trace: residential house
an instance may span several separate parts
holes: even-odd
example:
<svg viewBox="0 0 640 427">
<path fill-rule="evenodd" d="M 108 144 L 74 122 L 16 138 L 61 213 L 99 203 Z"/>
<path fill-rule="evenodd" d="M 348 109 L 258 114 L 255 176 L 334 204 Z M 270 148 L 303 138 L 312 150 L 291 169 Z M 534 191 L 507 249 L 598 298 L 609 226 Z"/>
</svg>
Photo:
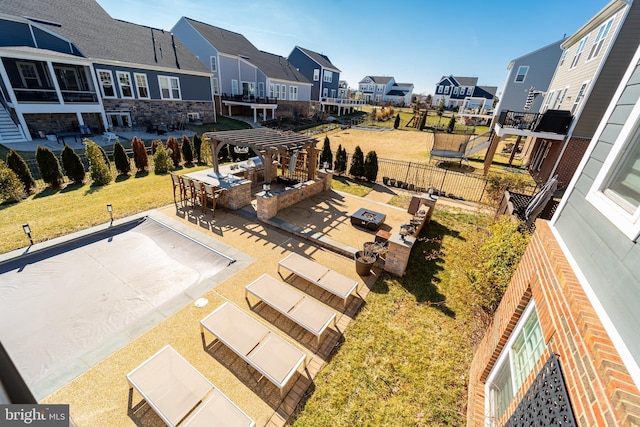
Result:
<svg viewBox="0 0 640 427">
<path fill-rule="evenodd" d="M 497 87 L 491 86 L 477 86 L 478 77 L 455 77 L 451 75 L 449 76 L 443 76 L 437 84 L 435 92 L 432 98 L 432 107 L 437 108 L 442 104 L 448 109 L 452 109 L 467 110 L 482 114 L 492 110 L 495 96 L 497 91 Z"/>
<path fill-rule="evenodd" d="M 175 34 L 211 72 L 213 76 L 213 91 L 217 98 L 221 113 L 249 116 L 253 116 L 254 122 L 276 118 L 276 112 L 280 116 L 308 115 L 312 89 L 312 85 L 286 58 L 258 50 L 244 35 L 217 27 L 186 17 L 181 17 L 172 30 Z"/>
<path fill-rule="evenodd" d="M 494 109 L 494 115 L 498 116 L 502 111 L 539 111 L 548 88 L 554 75 L 555 70 L 562 53 L 560 46 L 562 39 L 510 61 L 507 68 L 508 72 L 499 101 Z"/>
<path fill-rule="evenodd" d="M 215 121 L 215 114 L 210 90 L 201 90 L 211 86 L 210 73 L 170 32 L 113 19 L 94 0 L 53 0 L 45 2 L 34 0 L 15 1 L 0 0 L 0 76 L 1 100 L 0 115 L 9 116 L 14 126 L 2 127 L 4 142 L 29 140 L 47 133 L 71 132 L 84 134 L 103 131 L 109 128 L 141 126 L 146 122 L 153 123 L 178 124 L 186 119 L 188 114 L 198 114 L 203 120 Z"/>
<path fill-rule="evenodd" d="M 552 80 L 537 116 L 521 110 L 499 118 L 495 127 L 496 135 L 502 138 L 512 135 L 518 135 L 526 139 L 522 152 L 529 171 L 539 184 L 558 174 L 559 187 L 566 187 L 571 179 L 591 140 L 615 89 L 615 83 L 619 82 L 640 38 L 640 5 L 623 0 L 612 0 L 576 32 L 561 43 L 562 53 Z"/>
<path fill-rule="evenodd" d="M 470 370 L 467 426 L 524 425 L 629 426 L 640 425 L 640 281 L 640 184 L 640 43 L 636 42 L 635 50 L 607 105 L 562 200 L 551 221 L 537 220 L 536 230 L 496 312 L 493 322 L 477 349 Z M 584 53 L 588 56 L 591 51 L 586 44 Z M 573 61 L 571 52 L 564 60 Z"/>
<path fill-rule="evenodd" d="M 365 76 L 359 83 L 358 91 L 362 99 L 367 103 L 384 104 L 389 102 L 395 105 L 410 105 L 413 91 L 413 84 L 409 83 L 396 83 L 394 77 L 380 76 Z"/>
</svg>

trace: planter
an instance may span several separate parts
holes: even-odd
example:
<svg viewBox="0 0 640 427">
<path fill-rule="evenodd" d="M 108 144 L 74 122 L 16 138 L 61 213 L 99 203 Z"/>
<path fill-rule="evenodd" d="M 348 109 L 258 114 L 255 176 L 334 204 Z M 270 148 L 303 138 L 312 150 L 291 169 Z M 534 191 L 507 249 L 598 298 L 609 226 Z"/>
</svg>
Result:
<svg viewBox="0 0 640 427">
<path fill-rule="evenodd" d="M 387 176 L 383 177 L 383 181 L 384 185 L 388 185 L 389 183 L 389 177 L 385 177 Z"/>
<path fill-rule="evenodd" d="M 375 254 L 371 254 L 367 253 L 366 256 L 364 251 L 357 251 L 354 256 L 355 260 L 357 274 L 361 276 L 366 276 L 370 275 L 371 268 L 377 260 L 377 256 Z"/>
</svg>

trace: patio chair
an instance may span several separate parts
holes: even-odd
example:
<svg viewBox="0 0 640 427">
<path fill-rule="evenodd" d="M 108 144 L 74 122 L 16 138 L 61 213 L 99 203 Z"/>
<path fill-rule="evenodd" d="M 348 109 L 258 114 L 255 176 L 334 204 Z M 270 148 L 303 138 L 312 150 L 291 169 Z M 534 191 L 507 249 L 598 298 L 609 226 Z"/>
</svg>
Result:
<svg viewBox="0 0 640 427">
<path fill-rule="evenodd" d="M 183 182 L 179 175 L 174 173 L 170 173 L 172 179 L 174 203 L 175 203 L 177 208 L 178 202 L 182 203 L 184 199 L 185 195 L 185 190 Z"/>
<path fill-rule="evenodd" d="M 281 399 L 283 396 L 284 388 L 303 363 L 306 370 L 306 355 L 301 351 L 283 339 L 243 310 L 229 302 L 225 302 L 210 314 L 201 320 L 201 333 L 205 347 L 204 333 L 205 329 L 215 336 L 216 338 L 280 389 Z"/>
<path fill-rule="evenodd" d="M 347 301 L 349 297 L 358 286 L 358 282 L 296 253 L 292 253 L 278 262 L 278 273 L 282 276 L 279 269 L 282 267 L 290 271 L 294 274 L 310 282 L 343 299 L 344 308 L 346 308 Z"/>
<path fill-rule="evenodd" d="M 248 296 L 249 292 L 280 313 L 316 336 L 319 346 L 321 337 L 332 321 L 335 327 L 336 316 L 335 312 L 294 288 L 282 282 L 267 274 L 264 274 L 245 287 L 245 297 L 251 308 Z"/>
<path fill-rule="evenodd" d="M 220 391 L 173 348 L 167 345 L 132 371 L 126 375 L 130 388 L 129 404 L 131 405 L 134 387 L 146 402 L 160 417 L 169 426 L 221 425 L 230 426 L 254 426 L 255 422 Z"/>
<path fill-rule="evenodd" d="M 206 213 L 206 209 L 208 205 L 208 200 L 211 199 L 212 201 L 212 206 L 211 208 L 212 216 L 215 217 L 215 213 L 216 205 L 218 197 L 217 187 L 208 184 L 202 183 L 201 186 L 203 194 L 203 199 L 202 199 L 204 203 L 203 208 L 203 213 Z"/>
<path fill-rule="evenodd" d="M 193 207 L 195 194 L 192 190 L 191 179 L 188 177 L 184 175 L 180 175 L 180 178 L 182 181 L 184 189 L 184 196 L 183 201 L 186 206 L 187 202 L 191 202 L 191 203 Z"/>
</svg>

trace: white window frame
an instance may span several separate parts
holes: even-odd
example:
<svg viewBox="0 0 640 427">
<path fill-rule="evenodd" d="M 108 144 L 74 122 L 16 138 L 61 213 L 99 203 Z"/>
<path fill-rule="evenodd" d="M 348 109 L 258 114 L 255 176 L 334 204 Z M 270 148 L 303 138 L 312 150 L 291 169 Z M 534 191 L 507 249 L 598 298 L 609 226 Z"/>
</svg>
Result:
<svg viewBox="0 0 640 427">
<path fill-rule="evenodd" d="M 437 89 L 437 93 L 440 94 L 443 92 L 443 87 L 442 85 L 438 85 Z"/>
<path fill-rule="evenodd" d="M 545 100 L 543 107 L 541 111 L 543 112 L 548 109 L 550 104 L 551 104 L 551 99 L 554 98 L 555 91 L 553 90 L 549 92 Z"/>
<path fill-rule="evenodd" d="M 570 69 L 571 69 L 575 68 L 578 64 L 582 52 L 583 52 L 586 45 L 588 41 L 589 35 L 588 33 L 586 36 L 581 39 L 578 43 L 577 49 L 575 55 L 569 68 Z"/>
<path fill-rule="evenodd" d="M 565 98 L 569 88 L 569 85 L 562 90 L 562 91 L 559 97 L 557 97 L 554 103 L 554 105 L 552 109 L 559 109 L 561 106 Z"/>
<path fill-rule="evenodd" d="M 180 82 L 178 77 L 172 76 L 158 75 L 158 81 L 160 92 L 161 99 L 166 100 L 181 100 L 181 93 Z M 168 90 L 168 96 L 163 95 L 163 81 L 166 81 Z M 172 82 L 176 82 L 178 87 L 173 87 Z M 177 97 L 173 92 L 177 89 Z"/>
<path fill-rule="evenodd" d="M 529 66 L 519 66 L 515 77 L 514 80 L 515 83 L 523 83 L 525 80 L 529 70 Z M 520 71 L 524 69 L 524 73 Z"/>
<path fill-rule="evenodd" d="M 210 59 L 210 64 L 211 72 L 213 73 L 217 73 L 217 60 L 215 56 L 211 56 Z"/>
<path fill-rule="evenodd" d="M 584 98 L 589 86 L 590 81 L 583 81 L 575 97 L 573 104 L 571 108 L 571 113 L 575 115 L 575 111 L 579 108 L 581 103 Z"/>
<path fill-rule="evenodd" d="M 562 66 L 565 60 L 568 53 L 568 50 L 566 49 L 564 49 L 560 59 L 559 66 Z"/>
<path fill-rule="evenodd" d="M 600 26 L 597 34 L 593 43 L 587 59 L 589 61 L 596 58 L 598 55 L 611 28 L 613 23 L 614 17 L 612 17 Z"/>
<path fill-rule="evenodd" d="M 150 93 L 147 75 L 143 73 L 134 73 L 134 80 L 136 91 L 137 97 L 140 99 L 150 99 Z M 141 94 L 141 89 L 146 90 L 146 95 Z M 144 84 L 141 84 L 138 79 L 140 78 L 144 80 Z"/>
<path fill-rule="evenodd" d="M 323 92 L 322 96 L 324 97 L 328 97 L 328 88 L 323 88 Z"/>
<path fill-rule="evenodd" d="M 587 195 L 586 199 L 626 236 L 634 242 L 640 237 L 640 207 L 635 207 L 634 213 L 628 210 L 629 206 L 625 207 L 623 201 L 618 201 L 614 194 L 606 195 L 609 177 L 617 171 L 617 166 L 621 164 L 630 146 L 640 143 L 640 98 L 634 106 L 628 119 L 623 126 L 610 152 L 606 158 Z"/>
<path fill-rule="evenodd" d="M 213 93 L 216 95 L 219 95 L 220 93 L 219 85 L 219 81 L 217 77 L 213 77 L 212 80 Z"/>
<path fill-rule="evenodd" d="M 453 95 L 458 95 L 459 88 L 458 87 L 454 87 L 453 90 Z"/>
<path fill-rule="evenodd" d="M 42 87 L 42 82 L 38 70 L 34 62 L 16 61 L 16 66 L 20 75 L 23 84 L 25 88 L 36 89 L 36 88 L 30 87 L 26 80 L 37 79 L 37 88 L 43 88 Z M 26 66 L 33 72 L 34 76 L 25 76 L 23 72 L 22 66 Z"/>
<path fill-rule="evenodd" d="M 470 96 L 472 95 L 473 89 L 472 87 L 468 87 L 467 90 L 467 95 Z"/>
<path fill-rule="evenodd" d="M 115 81 L 114 83 L 113 75 L 111 70 L 103 69 L 97 69 L 96 71 L 98 75 L 98 79 L 100 86 L 103 98 L 116 98 Z M 113 95 L 106 95 L 104 90 L 106 81 L 102 79 L 103 72 L 105 76 L 108 74 L 112 92 L 113 92 Z"/>
<path fill-rule="evenodd" d="M 237 79 L 233 79 L 231 80 L 232 88 L 232 96 L 235 95 L 239 95 L 239 84 Z"/>
<path fill-rule="evenodd" d="M 263 82 L 258 82 L 258 91 L 257 96 L 260 98 L 264 98 L 265 96 L 265 83 Z"/>
<path fill-rule="evenodd" d="M 323 77 L 323 81 L 328 83 L 332 83 L 332 78 L 333 74 L 331 71 L 325 70 L 324 69 Z"/>
<path fill-rule="evenodd" d="M 289 99 L 294 101 L 298 100 L 298 87 L 293 85 L 292 85 L 290 86 L 289 87 Z"/>
<path fill-rule="evenodd" d="M 271 83 L 269 85 L 269 98 L 277 98 L 277 95 L 275 91 L 275 84 Z"/>
<path fill-rule="evenodd" d="M 254 96 L 255 98 L 255 84 L 254 82 L 246 81 L 242 81 L 241 88 L 242 86 L 242 95 L 245 96 L 244 91 L 246 87 L 248 93 L 246 96 Z"/>
<path fill-rule="evenodd" d="M 320 69 L 314 69 L 313 74 L 313 81 L 319 81 L 320 77 Z"/>
<path fill-rule="evenodd" d="M 445 94 L 449 94 L 450 92 L 450 86 L 445 86 L 444 88 L 444 92 Z"/>
<path fill-rule="evenodd" d="M 120 92 L 121 98 L 126 99 L 131 99 L 135 98 L 133 84 L 131 80 L 131 73 L 123 71 L 116 71 L 116 75 L 119 88 Z M 130 91 L 130 96 L 126 96 L 124 93 L 124 89 L 128 87 L 129 93 Z M 123 83 L 121 78 L 125 78 L 128 82 Z"/>
<path fill-rule="evenodd" d="M 508 365 L 511 371 L 510 374 L 512 385 L 512 399 L 517 396 L 522 385 L 522 380 L 518 385 L 517 373 L 514 369 L 513 350 L 514 345 L 522 333 L 527 322 L 534 313 L 538 319 L 538 326 L 542 328 L 538 314 L 533 301 L 530 301 L 508 339 L 489 375 L 485 384 L 485 425 L 492 426 L 498 421 L 492 415 L 491 386 L 498 373 L 502 373 L 502 369 Z M 542 350 L 538 356 L 538 360 L 543 353 L 547 345 L 544 341 L 544 335 L 542 329 L 540 333 L 542 341 Z M 531 371 L 527 373 L 520 373 L 520 378 L 525 378 Z M 532 361 L 532 369 L 539 360 Z M 498 418 L 505 414 L 503 413 Z"/>
<path fill-rule="evenodd" d="M 285 100 L 287 99 L 286 90 L 286 85 L 282 84 L 281 86 L 280 84 L 280 99 Z"/>
</svg>

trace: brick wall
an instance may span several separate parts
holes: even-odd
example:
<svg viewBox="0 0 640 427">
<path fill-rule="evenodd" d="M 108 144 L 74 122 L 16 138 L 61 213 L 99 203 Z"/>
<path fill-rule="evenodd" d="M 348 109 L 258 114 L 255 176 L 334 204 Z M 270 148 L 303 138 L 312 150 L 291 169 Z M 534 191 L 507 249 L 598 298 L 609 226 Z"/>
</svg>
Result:
<svg viewBox="0 0 640 427">
<path fill-rule="evenodd" d="M 580 426 L 629 426 L 640 425 L 640 393 L 631 378 L 578 280 L 561 250 L 547 222 L 538 220 L 535 233 L 509 285 L 492 323 L 476 351 L 470 371 L 467 419 L 467 426 L 483 426 L 485 422 L 485 383 L 506 342 L 531 298 L 535 302 L 540 323 L 547 349 L 525 381 L 498 425 L 505 421 L 515 408 L 551 352 L 558 354 L 576 420 Z"/>
<path fill-rule="evenodd" d="M 554 168 L 559 157 L 564 143 L 563 141 L 553 141 L 550 149 L 545 160 L 542 165 L 539 172 L 532 171 L 532 175 L 539 184 L 543 184 L 547 182 L 552 173 L 558 175 L 558 184 L 559 188 L 566 188 L 573 176 L 591 140 L 586 138 L 578 138 L 572 137 L 569 141 L 560 161 L 554 173 Z M 537 145 L 533 152 L 534 154 L 537 149 Z"/>
</svg>

